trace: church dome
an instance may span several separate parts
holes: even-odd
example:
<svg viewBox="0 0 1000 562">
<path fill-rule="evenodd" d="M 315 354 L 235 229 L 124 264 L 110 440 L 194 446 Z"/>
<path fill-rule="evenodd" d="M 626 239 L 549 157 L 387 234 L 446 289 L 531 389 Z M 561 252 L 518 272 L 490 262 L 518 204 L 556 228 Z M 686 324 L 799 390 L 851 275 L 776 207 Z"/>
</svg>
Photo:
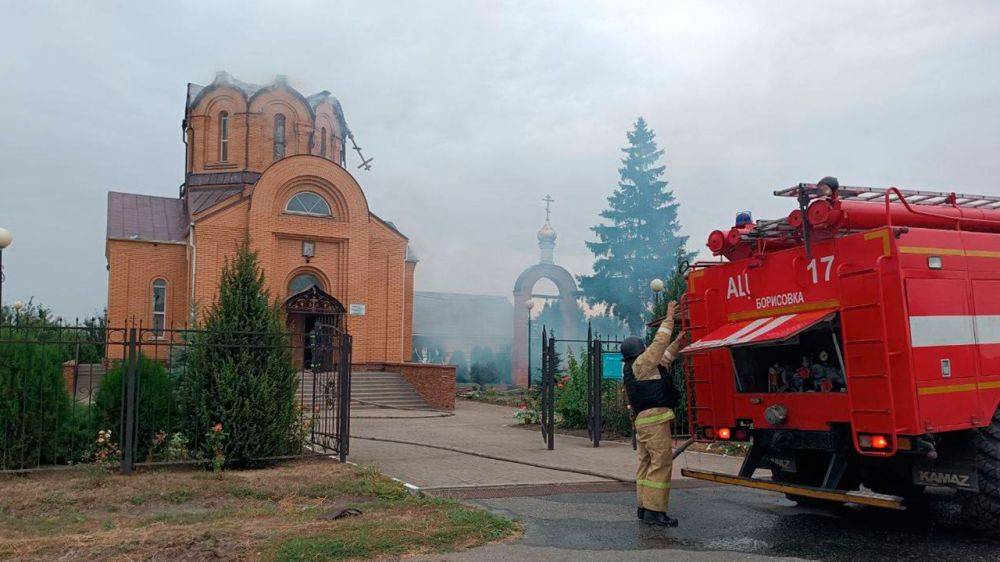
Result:
<svg viewBox="0 0 1000 562">
<path fill-rule="evenodd" d="M 547 221 L 541 228 L 538 232 L 537 236 L 539 243 L 548 242 L 554 243 L 556 239 L 557 235 L 556 231 L 552 227 Z"/>
</svg>

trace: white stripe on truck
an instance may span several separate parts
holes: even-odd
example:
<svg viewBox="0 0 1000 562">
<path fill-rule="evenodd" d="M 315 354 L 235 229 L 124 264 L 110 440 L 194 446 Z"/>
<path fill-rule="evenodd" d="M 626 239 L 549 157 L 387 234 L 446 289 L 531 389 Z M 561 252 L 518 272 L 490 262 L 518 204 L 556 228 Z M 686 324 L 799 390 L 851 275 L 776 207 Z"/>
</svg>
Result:
<svg viewBox="0 0 1000 562">
<path fill-rule="evenodd" d="M 939 316 L 913 316 L 909 318 L 911 337 L 911 346 L 916 347 L 925 347 L 988 344 L 1000 344 L 1000 315 L 941 315 Z"/>
</svg>

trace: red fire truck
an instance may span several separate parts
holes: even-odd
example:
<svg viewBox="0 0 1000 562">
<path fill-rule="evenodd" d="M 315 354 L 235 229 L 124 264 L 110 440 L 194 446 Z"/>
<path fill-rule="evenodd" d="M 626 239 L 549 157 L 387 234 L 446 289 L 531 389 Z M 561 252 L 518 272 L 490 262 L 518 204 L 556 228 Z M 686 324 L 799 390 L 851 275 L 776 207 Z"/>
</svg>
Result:
<svg viewBox="0 0 1000 562">
<path fill-rule="evenodd" d="M 712 232 L 707 244 L 720 261 L 696 263 L 688 273 L 688 290 L 680 304 L 692 342 L 684 349 L 691 420 L 700 441 L 753 441 L 738 476 L 684 470 L 687 476 L 783 492 L 798 503 L 851 502 L 902 509 L 931 485 L 958 489 L 973 520 L 1000 528 L 1000 197 L 920 191 L 839 186 L 835 180 L 775 191 L 775 195 L 797 198 L 798 206 L 787 218 L 754 222 L 744 215 L 732 229 Z M 770 469 L 772 479 L 753 477 L 758 469 Z"/>
</svg>

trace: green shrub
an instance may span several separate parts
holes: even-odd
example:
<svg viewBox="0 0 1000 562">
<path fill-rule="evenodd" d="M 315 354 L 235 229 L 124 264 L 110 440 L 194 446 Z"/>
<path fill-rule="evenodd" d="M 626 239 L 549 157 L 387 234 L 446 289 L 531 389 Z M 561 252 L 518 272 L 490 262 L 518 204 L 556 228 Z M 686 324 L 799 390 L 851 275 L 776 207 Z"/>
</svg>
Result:
<svg viewBox="0 0 1000 562">
<path fill-rule="evenodd" d="M 583 353 L 579 361 L 570 350 L 568 357 L 568 366 L 566 374 L 556 374 L 557 384 L 555 402 L 555 409 L 560 426 L 566 428 L 586 428 L 588 407 L 587 400 L 587 392 L 588 378 L 586 366 L 587 354 Z"/>
<path fill-rule="evenodd" d="M 245 465 L 256 459 L 299 453 L 302 447 L 300 418 L 295 399 L 298 381 L 280 307 L 271 303 L 256 255 L 245 240 L 223 269 L 218 296 L 206 315 L 204 325 L 192 338 L 177 383 L 178 408 L 181 413 L 181 430 L 190 440 L 189 448 L 215 458 L 215 452 L 205 436 L 218 423 L 226 434 L 222 453 L 228 465 Z"/>
<path fill-rule="evenodd" d="M 40 465 L 64 462 L 71 453 L 67 448 L 65 436 L 72 420 L 72 406 L 62 375 L 61 345 L 57 343 L 45 343 L 45 334 L 39 335 L 27 329 L 5 327 L 0 334 L 0 339 L 9 340 L 0 344 L 0 469 L 27 468 Z"/>
<path fill-rule="evenodd" d="M 170 434 L 177 422 L 177 418 L 172 394 L 173 390 L 171 379 L 165 367 L 157 361 L 141 356 L 137 367 L 136 406 L 135 412 L 136 434 L 136 445 L 135 456 L 137 460 L 149 460 L 162 441 L 157 438 L 157 433 Z M 124 375 L 127 370 L 127 362 L 119 361 L 102 378 L 94 400 L 96 429 L 112 430 L 112 440 L 120 446 L 125 446 L 120 434 L 120 425 Z"/>
<path fill-rule="evenodd" d="M 621 382 L 614 380 L 604 380 L 602 387 L 602 423 L 603 431 L 624 437 L 630 437 L 632 433 L 632 420 L 624 390 L 624 386 Z"/>
</svg>

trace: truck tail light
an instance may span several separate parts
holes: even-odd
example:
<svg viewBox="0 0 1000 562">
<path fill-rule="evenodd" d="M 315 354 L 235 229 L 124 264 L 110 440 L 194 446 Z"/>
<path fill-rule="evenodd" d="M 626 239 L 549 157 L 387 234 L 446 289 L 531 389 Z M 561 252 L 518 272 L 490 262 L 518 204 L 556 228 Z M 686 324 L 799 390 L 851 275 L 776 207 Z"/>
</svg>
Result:
<svg viewBox="0 0 1000 562">
<path fill-rule="evenodd" d="M 717 435 L 719 439 L 727 440 L 730 439 L 731 435 L 730 429 L 726 427 L 718 429 Z"/>
<path fill-rule="evenodd" d="M 858 443 L 861 448 L 866 449 L 874 449 L 878 450 L 887 449 L 889 446 L 889 440 L 887 436 L 878 434 L 874 435 L 863 434 L 858 436 Z"/>
</svg>

